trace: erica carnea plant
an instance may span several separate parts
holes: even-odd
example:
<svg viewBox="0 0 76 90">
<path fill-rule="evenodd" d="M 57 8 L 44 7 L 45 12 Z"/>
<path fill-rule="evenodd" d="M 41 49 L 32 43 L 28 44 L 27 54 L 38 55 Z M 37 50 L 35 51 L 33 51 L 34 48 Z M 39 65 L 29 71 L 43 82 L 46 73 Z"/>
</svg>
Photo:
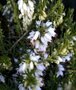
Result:
<svg viewBox="0 0 76 90">
<path fill-rule="evenodd" d="M 76 28 L 76 24 L 73 17 L 73 9 L 66 9 L 62 2 L 62 0 L 4 0 L 5 3 L 1 2 L 0 5 L 0 68 L 0 86 L 1 90 L 49 90 L 60 90 L 59 87 L 62 90 L 66 88 L 66 84 L 69 88 L 69 83 L 71 86 L 69 90 L 75 86 L 75 80 L 76 74 L 75 76 L 76 60 L 75 62 L 76 52 L 75 48 L 76 40 L 76 34 L 75 30 Z"/>
</svg>

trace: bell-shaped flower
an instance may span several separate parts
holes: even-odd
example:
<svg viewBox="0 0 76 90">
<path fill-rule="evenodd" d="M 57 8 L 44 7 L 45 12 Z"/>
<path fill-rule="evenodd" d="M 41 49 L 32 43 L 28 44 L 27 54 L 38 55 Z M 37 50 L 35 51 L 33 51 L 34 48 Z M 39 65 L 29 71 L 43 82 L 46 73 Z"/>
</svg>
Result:
<svg viewBox="0 0 76 90">
<path fill-rule="evenodd" d="M 63 66 L 59 64 L 58 67 L 57 78 L 59 76 L 63 76 L 63 71 L 65 71 L 65 70 Z"/>
<path fill-rule="evenodd" d="M 48 33 L 47 32 L 44 36 L 48 42 L 51 42 L 52 39 L 50 34 Z"/>
<path fill-rule="evenodd" d="M 5 77 L 2 75 L 0 75 L 0 81 L 4 83 L 5 83 Z"/>
<path fill-rule="evenodd" d="M 25 62 L 23 62 L 19 64 L 19 67 L 17 71 L 19 73 L 25 73 L 25 71 L 27 67 Z"/>
<path fill-rule="evenodd" d="M 37 61 L 41 58 L 40 57 L 39 55 L 34 55 L 36 54 L 32 52 L 30 55 L 30 60 L 35 62 L 39 62 Z"/>
<path fill-rule="evenodd" d="M 42 21 L 36 21 L 36 27 L 40 26 L 41 22 Z"/>
<path fill-rule="evenodd" d="M 50 37 L 55 37 L 56 36 L 55 29 L 56 28 L 49 27 L 47 30 L 47 32 L 52 36 Z"/>
<path fill-rule="evenodd" d="M 30 39 L 33 38 L 33 37 L 35 33 L 35 31 L 32 31 L 28 34 L 30 35 L 26 38 Z"/>
<path fill-rule="evenodd" d="M 44 71 L 45 69 L 45 65 L 44 67 L 43 63 L 39 63 L 41 64 L 37 64 L 37 66 L 36 66 L 38 70 Z"/>
<path fill-rule="evenodd" d="M 42 44 L 41 43 L 38 49 L 39 52 L 46 52 L 46 50 L 47 46 Z"/>
</svg>

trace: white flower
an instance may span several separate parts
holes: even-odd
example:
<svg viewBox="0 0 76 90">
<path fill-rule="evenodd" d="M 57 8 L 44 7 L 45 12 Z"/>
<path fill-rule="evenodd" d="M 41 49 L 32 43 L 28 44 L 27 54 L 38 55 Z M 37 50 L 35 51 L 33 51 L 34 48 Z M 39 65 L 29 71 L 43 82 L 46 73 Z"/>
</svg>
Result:
<svg viewBox="0 0 76 90">
<path fill-rule="evenodd" d="M 46 41 L 51 42 L 52 39 L 50 34 L 48 33 L 47 33 L 43 36 L 48 40 Z"/>
<path fill-rule="evenodd" d="M 43 72 L 41 70 L 37 70 L 36 69 L 35 74 L 36 77 L 43 76 Z"/>
<path fill-rule="evenodd" d="M 48 26 L 52 25 L 52 22 L 48 21 L 46 23 L 46 27 L 50 27 Z"/>
<path fill-rule="evenodd" d="M 4 83 L 5 83 L 5 79 L 3 75 L 0 75 L 0 81 Z"/>
<path fill-rule="evenodd" d="M 46 47 L 46 45 L 42 45 L 42 43 L 39 47 L 38 51 L 41 52 L 46 52 L 47 45 Z"/>
<path fill-rule="evenodd" d="M 32 52 L 30 55 L 30 60 L 32 61 L 39 62 L 37 61 L 41 58 L 40 57 L 39 55 L 34 55 L 36 54 Z"/>
<path fill-rule="evenodd" d="M 48 41 L 45 37 L 41 37 L 41 42 L 45 45 L 47 46 Z"/>
<path fill-rule="evenodd" d="M 64 58 L 68 61 L 70 61 L 71 60 L 72 54 L 70 53 Z"/>
<path fill-rule="evenodd" d="M 49 34 L 53 37 L 55 37 L 56 33 L 54 32 L 55 30 L 55 28 L 49 27 L 47 30 Z"/>
<path fill-rule="evenodd" d="M 40 36 L 40 32 L 38 31 L 36 31 L 35 34 L 31 40 L 31 42 L 36 41 L 34 40 L 38 40 L 36 39 Z"/>
<path fill-rule="evenodd" d="M 27 67 L 25 62 L 23 62 L 19 64 L 19 68 L 18 68 L 17 72 L 22 73 L 24 73 Z"/>
<path fill-rule="evenodd" d="M 61 62 L 70 61 L 71 60 L 72 54 L 73 53 L 70 53 L 65 56 L 63 57 L 62 58 L 63 61 Z"/>
<path fill-rule="evenodd" d="M 64 71 L 64 67 L 63 66 L 59 64 L 58 67 L 60 71 Z"/>
<path fill-rule="evenodd" d="M 36 21 L 36 25 L 39 26 L 40 26 L 41 22 L 42 21 Z"/>
<path fill-rule="evenodd" d="M 44 71 L 45 67 L 43 64 L 44 63 L 39 63 L 41 64 L 37 64 L 37 66 L 36 66 L 38 70 Z"/>
<path fill-rule="evenodd" d="M 58 71 L 57 73 L 57 77 L 62 76 L 63 76 L 63 71 Z"/>
<path fill-rule="evenodd" d="M 59 64 L 58 67 L 57 78 L 59 76 L 63 76 L 63 71 L 65 70 L 63 66 Z"/>
<path fill-rule="evenodd" d="M 18 0 L 18 6 L 19 10 L 21 10 L 23 5 L 23 0 Z"/>
<path fill-rule="evenodd" d="M 44 55 L 44 59 L 47 59 L 48 55 L 46 52 Z"/>
<path fill-rule="evenodd" d="M 19 84 L 18 88 L 20 89 L 18 90 L 25 90 L 24 86 L 22 85 L 24 84 Z"/>
<path fill-rule="evenodd" d="M 30 39 L 33 38 L 33 37 L 35 33 L 35 31 L 32 31 L 28 34 L 30 35 L 26 38 Z"/>
</svg>

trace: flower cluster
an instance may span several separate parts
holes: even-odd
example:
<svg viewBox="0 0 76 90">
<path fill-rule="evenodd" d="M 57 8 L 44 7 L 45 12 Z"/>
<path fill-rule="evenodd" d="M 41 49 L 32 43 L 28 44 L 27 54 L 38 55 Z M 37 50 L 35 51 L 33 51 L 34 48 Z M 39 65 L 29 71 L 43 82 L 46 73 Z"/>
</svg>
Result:
<svg viewBox="0 0 76 90">
<path fill-rule="evenodd" d="M 27 36 L 28 41 L 29 39 L 33 49 L 28 49 L 27 52 L 29 56 L 29 62 L 26 60 L 19 64 L 19 68 L 17 70 L 17 75 L 18 73 L 23 76 L 24 80 L 25 80 L 24 83 L 25 88 L 27 88 L 29 90 L 41 90 L 41 87 L 44 85 L 42 77 L 43 76 L 43 72 L 46 68 L 47 66 L 48 65 L 44 63 L 43 60 L 46 60 L 48 58 L 47 47 L 48 49 L 48 44 L 52 42 L 52 37 L 55 37 L 56 35 L 55 31 L 55 27 L 53 27 L 52 22 L 48 21 L 45 23 L 44 23 L 40 21 L 36 21 L 36 26 L 37 30 L 33 30 L 30 32 L 28 38 Z M 32 85 L 31 83 L 30 85 L 31 81 L 30 83 L 28 79 L 29 78 L 32 77 L 35 81 L 34 82 L 35 82 L 34 85 L 32 81 Z M 42 33 L 40 31 L 41 28 L 43 28 L 43 36 Z M 19 87 L 20 88 L 24 85 L 20 84 Z M 28 86 L 28 81 L 29 83 L 29 84 Z M 33 74 L 32 72 L 33 70 Z M 30 73 L 30 77 L 29 76 Z"/>
<path fill-rule="evenodd" d="M 32 19 L 34 11 L 34 3 L 30 0 L 26 1 L 28 2 L 26 3 L 22 0 L 18 0 L 18 8 L 20 11 L 19 19 L 20 18 L 21 19 L 22 17 L 23 21 L 22 20 L 23 24 L 24 30 L 27 30 L 27 26 L 31 24 Z"/>
<path fill-rule="evenodd" d="M 32 31 L 29 33 L 28 40 L 29 38 L 32 45 L 33 45 L 34 49 L 33 51 L 35 52 L 31 54 L 33 55 L 29 55 L 33 57 L 34 56 L 37 54 L 39 55 L 39 53 L 43 55 L 45 59 L 48 57 L 47 49 L 48 47 L 48 43 L 51 43 L 52 41 L 52 37 L 55 37 L 56 35 L 55 31 L 55 27 L 52 26 L 52 22 L 48 21 L 45 23 L 44 23 L 40 21 L 36 21 L 36 26 L 38 30 L 34 31 Z M 42 33 L 41 34 L 39 28 L 40 30 L 40 26 L 43 30 L 43 36 Z M 39 56 L 36 57 L 39 59 Z"/>
</svg>

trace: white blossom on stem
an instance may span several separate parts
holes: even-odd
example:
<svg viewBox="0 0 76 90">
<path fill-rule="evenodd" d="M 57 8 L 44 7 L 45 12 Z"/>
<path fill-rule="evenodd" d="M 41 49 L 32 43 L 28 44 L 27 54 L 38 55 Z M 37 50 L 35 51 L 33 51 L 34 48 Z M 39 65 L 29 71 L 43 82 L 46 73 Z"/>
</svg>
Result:
<svg viewBox="0 0 76 90">
<path fill-rule="evenodd" d="M 30 60 L 35 62 L 39 62 L 38 61 L 40 58 L 40 56 L 35 54 L 36 53 L 31 52 L 30 55 Z"/>
<path fill-rule="evenodd" d="M 19 64 L 19 68 L 17 70 L 18 73 L 25 73 L 25 71 L 27 67 L 25 62 L 23 62 Z"/>
<path fill-rule="evenodd" d="M 0 75 L 0 81 L 4 83 L 5 83 L 5 78 L 1 73 Z"/>
<path fill-rule="evenodd" d="M 58 64 L 58 68 L 57 77 L 62 76 L 63 76 L 63 71 L 65 71 L 64 67 L 60 64 Z"/>
</svg>

